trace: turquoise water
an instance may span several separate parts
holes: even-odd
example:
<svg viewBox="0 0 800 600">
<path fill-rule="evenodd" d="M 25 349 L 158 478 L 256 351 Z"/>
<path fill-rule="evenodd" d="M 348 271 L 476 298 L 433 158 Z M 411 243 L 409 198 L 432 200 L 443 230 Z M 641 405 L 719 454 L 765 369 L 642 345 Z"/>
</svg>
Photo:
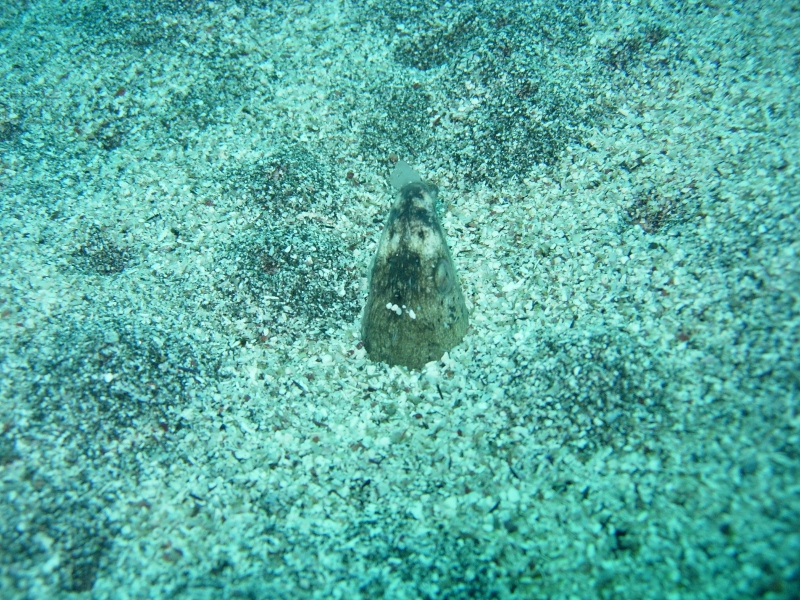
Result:
<svg viewBox="0 0 800 600">
<path fill-rule="evenodd" d="M 798 349 L 798 33 L 800 10 L 787 2 L 273 3 L 200 3 L 165 0 L 58 2 L 47 0 L 0 5 L 0 594 L 2 598 L 792 598 L 800 596 Z M 470 330 L 456 348 L 418 370 L 372 362 L 360 338 L 368 271 L 394 196 L 389 174 L 401 158 L 438 190 L 438 211 L 469 310 Z"/>
</svg>

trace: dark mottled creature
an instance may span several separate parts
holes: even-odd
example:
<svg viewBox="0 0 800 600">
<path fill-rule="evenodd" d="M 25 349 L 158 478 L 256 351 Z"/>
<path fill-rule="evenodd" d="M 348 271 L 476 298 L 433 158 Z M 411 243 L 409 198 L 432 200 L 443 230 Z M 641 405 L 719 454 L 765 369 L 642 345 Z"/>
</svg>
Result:
<svg viewBox="0 0 800 600">
<path fill-rule="evenodd" d="M 362 338 L 369 357 L 373 360 L 420 369 L 428 362 L 439 359 L 462 340 L 468 328 L 468 315 L 456 270 L 435 209 L 437 191 L 435 186 L 426 184 L 406 162 L 399 161 L 391 175 L 391 183 L 399 191 L 380 240 L 369 277 L 369 294 L 363 315 Z"/>
</svg>

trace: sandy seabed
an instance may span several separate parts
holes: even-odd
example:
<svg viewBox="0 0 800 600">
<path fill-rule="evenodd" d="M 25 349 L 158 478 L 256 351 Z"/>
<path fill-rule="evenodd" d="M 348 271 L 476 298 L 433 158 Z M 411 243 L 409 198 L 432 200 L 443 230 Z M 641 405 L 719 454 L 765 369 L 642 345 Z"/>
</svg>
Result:
<svg viewBox="0 0 800 600">
<path fill-rule="evenodd" d="M 28 1 L 0 4 L 0 594 L 5 599 L 126 598 L 449 598 L 797 598 L 800 594 L 800 272 L 798 222 L 800 191 L 800 5 L 794 0 L 656 2 L 556 1 L 448 3 L 399 2 L 193 2 L 181 0 Z M 358 338 L 367 272 L 392 196 L 387 173 L 401 157 L 439 188 L 440 212 L 470 311 L 471 328 L 461 345 L 419 372 L 370 362 Z"/>
</svg>

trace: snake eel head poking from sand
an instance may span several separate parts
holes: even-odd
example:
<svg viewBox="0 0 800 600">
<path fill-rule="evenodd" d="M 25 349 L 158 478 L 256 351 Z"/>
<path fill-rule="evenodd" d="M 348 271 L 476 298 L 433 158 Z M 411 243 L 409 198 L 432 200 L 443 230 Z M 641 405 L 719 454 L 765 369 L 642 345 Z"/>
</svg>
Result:
<svg viewBox="0 0 800 600">
<path fill-rule="evenodd" d="M 371 360 L 421 369 L 427 362 L 437 360 L 462 340 L 468 328 L 468 315 L 456 270 L 435 208 L 437 188 L 423 182 L 418 173 L 401 159 L 390 176 L 391 183 L 398 192 L 381 237 L 369 276 L 369 293 L 362 320 L 362 340 Z"/>
</svg>

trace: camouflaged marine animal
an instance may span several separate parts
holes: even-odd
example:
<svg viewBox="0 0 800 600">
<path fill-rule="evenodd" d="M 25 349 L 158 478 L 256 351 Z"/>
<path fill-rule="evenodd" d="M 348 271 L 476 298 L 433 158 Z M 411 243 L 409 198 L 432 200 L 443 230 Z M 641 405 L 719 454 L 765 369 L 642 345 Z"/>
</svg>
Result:
<svg viewBox="0 0 800 600">
<path fill-rule="evenodd" d="M 436 210 L 437 188 L 423 182 L 416 171 L 401 159 L 396 165 L 389 179 L 398 192 L 381 237 L 369 276 L 369 296 L 363 313 L 362 340 L 371 360 L 421 369 L 427 362 L 439 359 L 462 340 L 469 326 L 467 311 L 456 270 Z"/>
</svg>

